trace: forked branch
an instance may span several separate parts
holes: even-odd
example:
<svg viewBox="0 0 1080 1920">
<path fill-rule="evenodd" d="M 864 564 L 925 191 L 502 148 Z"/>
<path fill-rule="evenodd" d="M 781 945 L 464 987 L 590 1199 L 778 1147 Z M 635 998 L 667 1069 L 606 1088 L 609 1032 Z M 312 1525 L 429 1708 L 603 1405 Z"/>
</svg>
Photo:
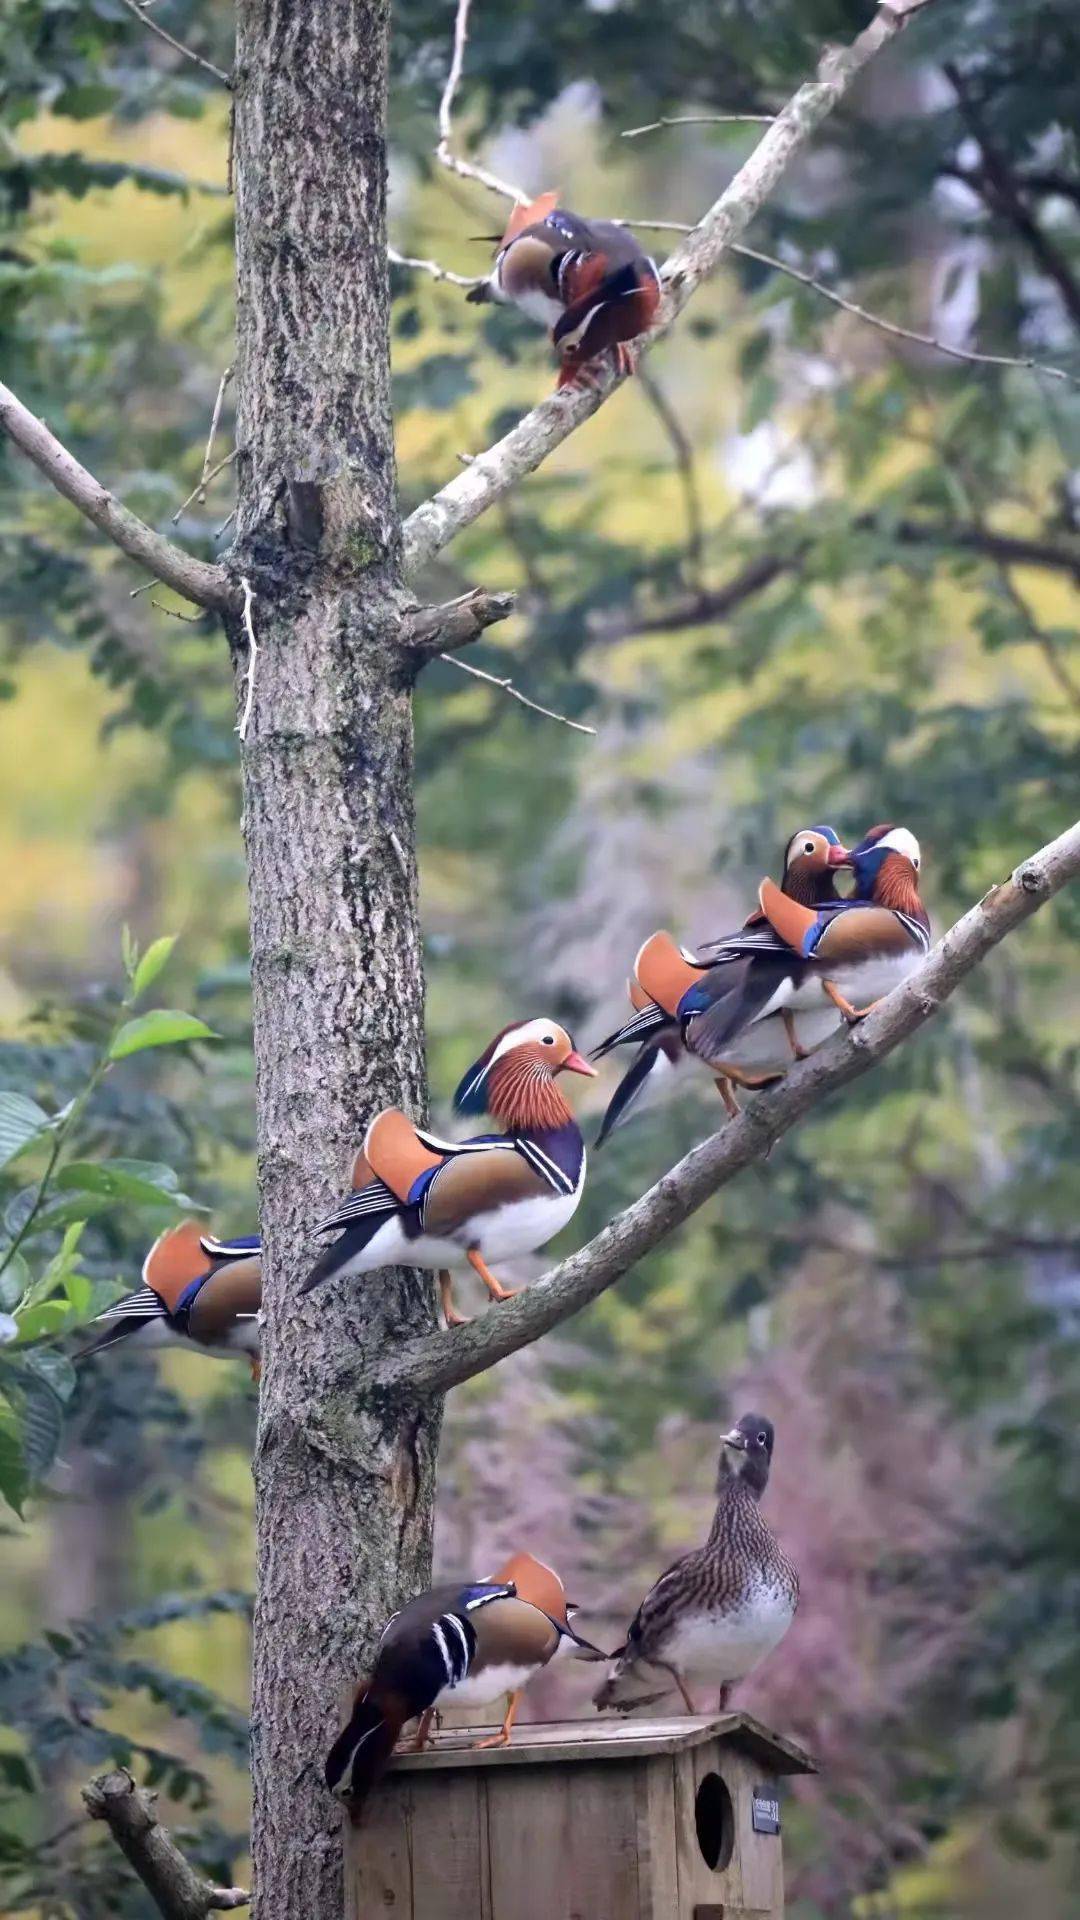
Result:
<svg viewBox="0 0 1080 1920">
<path fill-rule="evenodd" d="M 757 1095 L 749 1108 L 692 1151 L 590 1242 L 535 1284 L 463 1328 L 428 1336 L 382 1355 L 367 1372 L 342 1369 L 337 1385 L 351 1394 L 398 1394 L 414 1399 L 440 1393 L 471 1378 L 545 1334 L 592 1301 L 744 1169 L 763 1160 L 775 1142 L 833 1092 L 870 1070 L 927 1022 L 996 945 L 1080 872 L 1080 821 L 1017 867 L 1010 879 L 993 889 L 946 933 L 917 972 L 895 989 L 861 1025 L 835 1037 L 811 1058 L 793 1068 L 779 1088 Z"/>
</svg>

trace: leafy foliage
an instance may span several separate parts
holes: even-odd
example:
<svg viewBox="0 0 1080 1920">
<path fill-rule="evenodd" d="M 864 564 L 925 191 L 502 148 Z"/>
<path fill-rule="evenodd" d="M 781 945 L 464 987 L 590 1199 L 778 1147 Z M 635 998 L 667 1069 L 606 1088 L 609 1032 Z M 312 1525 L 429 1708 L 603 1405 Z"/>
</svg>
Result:
<svg viewBox="0 0 1080 1920">
<path fill-rule="evenodd" d="M 612 1026 L 629 957 L 656 923 L 699 939 L 736 920 L 795 823 L 903 819 L 921 835 L 938 926 L 1077 812 L 1078 410 L 1074 387 L 963 363 L 887 338 L 777 270 L 742 256 L 693 305 L 638 381 L 417 585 L 435 599 L 480 579 L 519 587 L 523 614 L 473 649 L 475 663 L 600 731 L 588 745 L 441 665 L 425 675 L 416 709 L 432 1082 L 437 1097 L 518 1007 L 561 1014 L 585 1042 Z M 805 1729 L 824 1761 L 822 1796 L 788 1824 L 800 1920 L 850 1913 L 879 1891 L 891 1910 L 992 1911 L 999 1883 L 1051 1920 L 1075 1860 L 1078 1343 L 1076 901 L 1062 898 L 990 966 L 941 1025 L 811 1123 L 572 1327 L 566 1342 L 465 1393 L 449 1418 L 444 1555 L 483 1565 L 510 1510 L 618 1627 L 658 1565 L 694 1537 L 707 1511 L 710 1435 L 741 1394 L 768 1398 L 780 1435 L 773 1515 L 809 1572 L 803 1616 L 754 1702 Z M 22 1012 L 51 997 L 35 1037 L 0 1046 L 0 1145 L 10 1259 L 0 1313 L 0 1474 L 41 1556 L 3 1625 L 19 1639 L 63 1582 L 72 1510 L 87 1504 L 121 1545 L 91 1556 L 95 1621 L 190 1574 L 192 1586 L 247 1579 L 247 1387 L 146 1362 L 67 1371 L 66 1334 L 134 1272 L 148 1237 L 196 1200 L 251 1206 L 246 942 L 227 661 L 209 621 L 181 626 L 127 593 L 136 580 L 23 468 L 2 455 L 3 681 L 12 734 L 48 663 L 48 723 L 68 750 L 103 723 L 77 805 L 59 827 L 68 882 L 107 844 L 124 884 L 90 902 L 70 946 L 28 903 L 3 953 Z M 0 330 L 6 378 L 106 483 L 162 528 L 197 478 L 232 323 L 225 180 L 224 100 L 113 0 L 24 0 L 4 26 L 0 183 L 12 236 L 0 262 Z M 749 238 L 871 310 L 953 342 L 1080 369 L 1080 194 L 1073 103 L 1078 23 L 1066 0 L 929 7 Z M 746 129 L 684 125 L 623 141 L 621 131 L 672 113 L 770 110 L 817 54 L 870 17 L 870 0 L 501 8 L 475 0 L 458 126 L 464 146 L 507 131 L 505 168 L 589 211 L 692 220 L 755 137 Z M 516 418 L 550 381 L 544 343 L 511 313 L 467 309 L 459 291 L 395 270 L 394 342 L 401 492 L 417 500 Z M 449 7 L 409 0 L 394 10 L 395 242 L 473 274 L 501 208 L 432 168 L 433 114 L 448 62 Z M 183 994 L 224 1043 L 133 1055 L 99 1079 L 25 1232 L 60 1117 L 108 1053 L 120 1009 L 84 993 L 113 897 L 144 880 L 139 926 L 178 924 L 156 896 L 188 913 Z M 0 1880 L 9 1907 L 44 1885 L 61 1914 L 113 1911 L 95 1846 L 79 1853 L 78 1891 L 29 1794 L 45 1777 L 39 1732 L 0 1757 Z M 591 1232 L 716 1120 L 710 1092 L 684 1073 L 671 1100 L 595 1156 L 575 1236 Z M 52 1703 L 63 1669 L 119 1687 L 123 1658 L 62 1626 L 74 1652 L 43 1651 Z M 169 29 L 228 67 L 229 10 L 170 0 Z M 227 497 L 185 508 L 178 534 L 194 551 L 220 552 Z M 133 996 L 157 986 L 158 948 L 127 964 Z M 27 842 L 60 772 L 38 762 Z M 89 840 L 78 813 L 100 787 L 109 798 Z M 153 1702 L 112 1693 L 125 1729 Z M 87 665 L 72 713 L 53 692 Z M 136 1763 L 171 1749 L 154 1722 Z M 236 1785 L 208 1759 L 216 1801 Z"/>
<path fill-rule="evenodd" d="M 0 1180 L 11 1182 L 3 1217 L 6 1242 L 0 1248 L 0 1300 L 4 1308 L 3 1345 L 0 1351 L 0 1493 L 20 1515 L 28 1491 L 47 1476 L 60 1450 L 64 1410 L 76 1387 L 72 1364 L 53 1344 L 93 1320 L 122 1288 L 93 1279 L 81 1266 L 80 1245 L 88 1220 L 118 1208 L 149 1211 L 151 1219 L 174 1218 L 195 1208 L 170 1167 L 136 1160 L 66 1158 L 92 1120 L 93 1099 L 115 1064 L 146 1050 L 214 1037 L 211 1029 L 195 1016 L 169 1010 L 131 1011 L 168 961 L 174 939 L 158 939 L 142 956 L 125 933 L 127 990 L 107 1024 L 103 1041 L 81 1090 L 52 1116 L 17 1088 L 0 1090 L 0 1141 L 4 1162 Z M 31 1187 L 19 1187 L 15 1163 L 37 1147 L 42 1169 Z"/>
</svg>

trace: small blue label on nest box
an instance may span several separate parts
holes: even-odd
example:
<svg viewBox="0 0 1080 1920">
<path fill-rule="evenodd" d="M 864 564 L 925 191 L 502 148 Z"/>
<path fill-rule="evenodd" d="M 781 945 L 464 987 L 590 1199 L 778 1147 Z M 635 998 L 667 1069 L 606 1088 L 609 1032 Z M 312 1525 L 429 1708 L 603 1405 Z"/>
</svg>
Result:
<svg viewBox="0 0 1080 1920">
<path fill-rule="evenodd" d="M 752 1826 L 755 1831 L 770 1834 L 779 1834 L 781 1830 L 780 1805 L 776 1782 L 765 1782 L 754 1787 L 752 1799 Z"/>
</svg>

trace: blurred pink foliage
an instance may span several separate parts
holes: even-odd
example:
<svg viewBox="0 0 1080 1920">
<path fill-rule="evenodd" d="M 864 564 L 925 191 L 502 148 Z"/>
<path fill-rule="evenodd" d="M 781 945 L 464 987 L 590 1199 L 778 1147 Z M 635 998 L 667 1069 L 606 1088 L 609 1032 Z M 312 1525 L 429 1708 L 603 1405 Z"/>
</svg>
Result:
<svg viewBox="0 0 1080 1920">
<path fill-rule="evenodd" d="M 745 1363 L 718 1392 L 715 1427 L 672 1415 L 632 1467 L 629 1490 L 608 1492 L 593 1464 L 596 1418 L 547 1382 L 550 1367 L 573 1368 L 568 1349 L 529 1348 L 499 1369 L 487 1391 L 457 1397 L 444 1456 L 437 1552 L 439 1567 L 487 1574 L 515 1547 L 527 1547 L 555 1565 L 580 1609 L 580 1629 L 606 1647 L 617 1644 L 646 1587 L 666 1565 L 704 1537 L 711 1516 L 715 1450 L 721 1423 L 751 1408 L 775 1420 L 778 1444 L 764 1512 L 801 1572 L 801 1601 L 795 1624 L 774 1656 L 740 1688 L 734 1703 L 800 1740 L 818 1759 L 820 1776 L 799 1784 L 802 1871 L 793 1890 L 825 1913 L 845 1912 L 852 1897 L 879 1882 L 891 1862 L 920 1851 L 920 1836 L 905 1811 L 901 1755 L 912 1750 L 911 1722 L 923 1692 L 939 1686 L 967 1645 L 973 1540 L 982 1504 L 982 1472 L 965 1454 L 942 1410 L 930 1402 L 905 1341 L 901 1298 L 893 1283 L 863 1268 L 839 1272 L 819 1254 L 792 1277 L 768 1349 Z M 561 1659 L 529 1691 L 526 1716 L 544 1719 L 590 1716 L 596 1668 Z"/>
</svg>

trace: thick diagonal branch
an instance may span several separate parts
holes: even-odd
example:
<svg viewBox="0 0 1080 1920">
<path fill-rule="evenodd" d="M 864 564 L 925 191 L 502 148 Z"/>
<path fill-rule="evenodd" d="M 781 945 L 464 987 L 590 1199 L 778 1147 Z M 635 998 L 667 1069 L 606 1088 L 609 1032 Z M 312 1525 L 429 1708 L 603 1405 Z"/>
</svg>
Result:
<svg viewBox="0 0 1080 1920">
<path fill-rule="evenodd" d="M 244 1889 L 219 1887 L 199 1875 L 180 1851 L 167 1829 L 160 1824 L 153 1808 L 157 1795 L 137 1786 L 131 1775 L 123 1768 L 92 1778 L 82 1790 L 82 1797 L 91 1818 L 104 1821 L 160 1911 L 169 1920 L 205 1920 L 210 1912 L 236 1909 L 249 1904 L 249 1895 Z"/>
<path fill-rule="evenodd" d="M 201 560 L 182 551 L 115 499 L 7 387 L 0 383 L 0 428 L 62 495 L 131 558 L 149 570 L 160 581 L 200 606 L 220 610 L 241 607 L 241 592 L 222 567 Z"/>
<path fill-rule="evenodd" d="M 760 1094 L 739 1117 L 693 1150 L 586 1246 L 528 1289 L 463 1328 L 433 1335 L 386 1353 L 369 1373 L 358 1377 L 342 1369 L 340 1385 L 351 1393 L 392 1393 L 418 1398 L 444 1391 L 480 1373 L 545 1334 L 592 1301 L 747 1166 L 762 1161 L 775 1142 L 830 1094 L 871 1069 L 930 1019 L 966 977 L 999 942 L 1080 872 L 1080 821 L 1027 860 L 956 923 L 934 949 L 920 969 L 859 1026 L 836 1037 L 810 1059 L 795 1067 L 777 1090 Z"/>
<path fill-rule="evenodd" d="M 646 346 L 666 333 L 697 287 L 714 272 L 731 244 L 737 240 L 824 120 L 847 93 L 860 70 L 899 33 L 907 18 L 929 0 L 888 0 L 850 47 L 830 49 L 822 56 L 816 77 L 799 88 L 721 195 L 677 249 L 663 269 L 664 299 Z M 427 561 L 543 460 L 597 410 L 623 377 L 605 365 L 594 389 L 569 388 L 544 400 L 495 445 L 471 461 L 466 469 L 408 517 L 404 527 L 406 562 L 411 569 Z"/>
</svg>

